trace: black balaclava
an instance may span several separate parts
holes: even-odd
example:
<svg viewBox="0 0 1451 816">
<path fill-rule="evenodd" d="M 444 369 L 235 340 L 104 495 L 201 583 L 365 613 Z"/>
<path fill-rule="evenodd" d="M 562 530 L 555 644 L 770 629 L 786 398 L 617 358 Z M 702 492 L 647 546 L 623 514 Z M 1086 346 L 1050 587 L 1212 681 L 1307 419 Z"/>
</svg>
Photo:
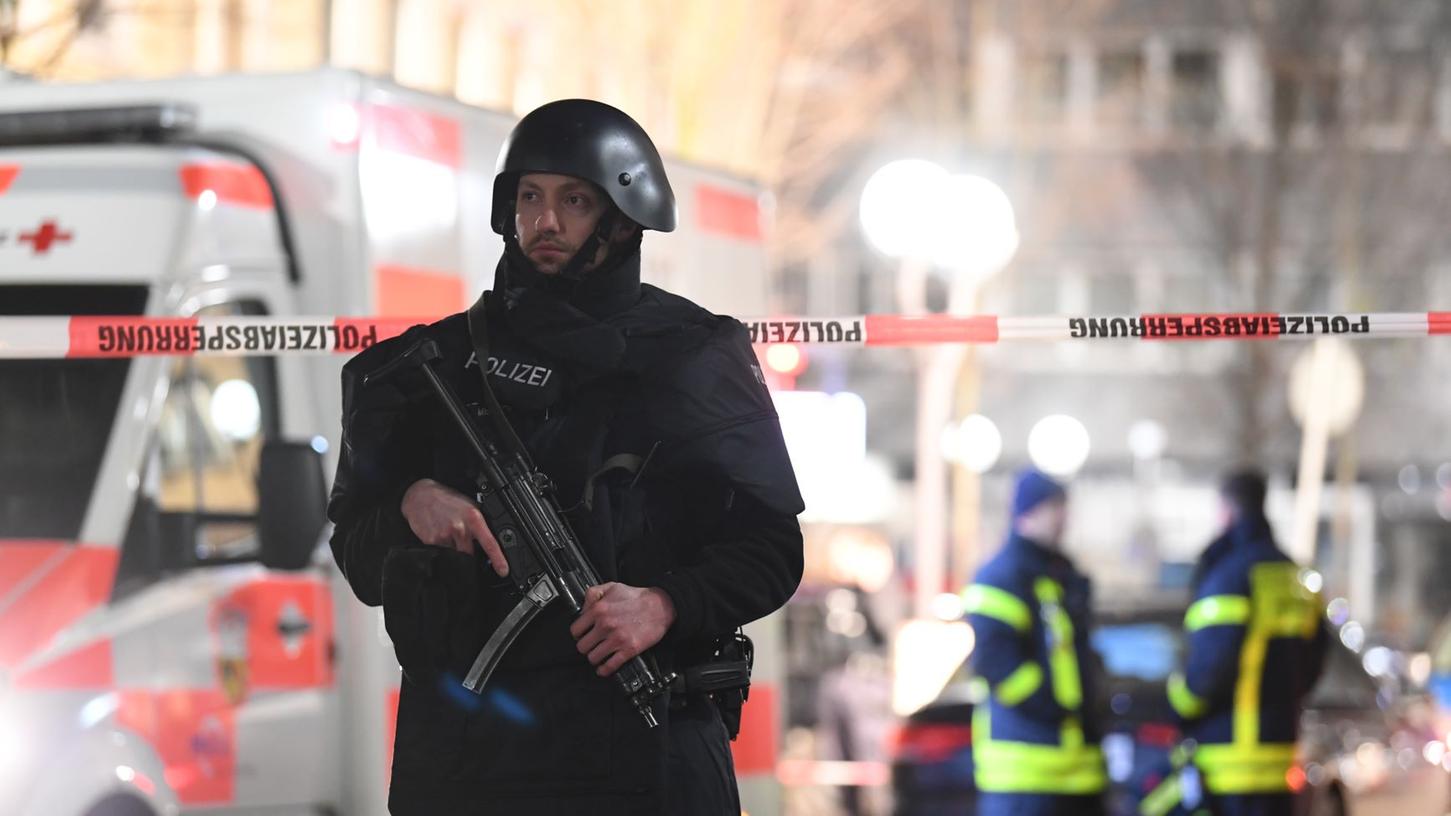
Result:
<svg viewBox="0 0 1451 816">
<path fill-rule="evenodd" d="M 638 231 L 632 240 L 611 247 L 601 265 L 587 272 L 582 269 L 623 215 L 611 204 L 594 231 L 560 272 L 551 276 L 540 272 L 524 253 L 514 229 L 504 234 L 505 250 L 497 269 L 492 298 L 486 293 L 491 317 L 507 321 L 525 342 L 546 352 L 574 370 L 579 378 L 586 381 L 620 366 L 626 349 L 622 332 L 602 321 L 633 306 L 640 298 L 640 259 L 641 235 Z"/>
</svg>

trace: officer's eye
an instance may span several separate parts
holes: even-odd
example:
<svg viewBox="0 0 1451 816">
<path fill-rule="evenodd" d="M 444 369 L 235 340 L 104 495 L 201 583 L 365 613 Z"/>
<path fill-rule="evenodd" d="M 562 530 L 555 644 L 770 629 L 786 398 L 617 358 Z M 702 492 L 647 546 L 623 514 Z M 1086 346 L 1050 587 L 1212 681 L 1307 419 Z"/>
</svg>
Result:
<svg viewBox="0 0 1451 816">
<path fill-rule="evenodd" d="M 571 194 L 564 199 L 569 206 L 580 208 L 588 208 L 591 202 L 586 196 L 579 194 Z"/>
<path fill-rule="evenodd" d="M 537 200 L 538 196 L 537 192 L 533 191 L 524 191 L 520 193 L 520 200 L 530 202 Z"/>
</svg>

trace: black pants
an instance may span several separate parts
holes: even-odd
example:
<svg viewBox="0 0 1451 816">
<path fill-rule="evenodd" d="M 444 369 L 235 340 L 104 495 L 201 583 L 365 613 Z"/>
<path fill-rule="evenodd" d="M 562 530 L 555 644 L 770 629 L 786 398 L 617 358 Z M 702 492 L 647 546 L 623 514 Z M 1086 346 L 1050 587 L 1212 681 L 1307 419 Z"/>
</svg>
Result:
<svg viewBox="0 0 1451 816">
<path fill-rule="evenodd" d="M 978 796 L 977 811 L 978 816 L 1080 816 L 1096 816 L 1104 812 L 1101 797 L 1051 794 L 1021 793 L 998 793 L 980 792 Z"/>
<path fill-rule="evenodd" d="M 474 791 L 465 801 L 431 790 L 400 790 L 396 782 L 390 790 L 389 811 L 394 816 L 617 816 L 738 816 L 742 813 L 727 732 L 715 707 L 703 698 L 669 712 L 669 740 L 665 789 L 631 794 L 590 794 L 504 798 L 490 796 L 487 791 Z"/>
<path fill-rule="evenodd" d="M 1291 793 L 1266 793 L 1228 796 L 1224 795 L 1212 795 L 1207 802 L 1210 811 L 1217 816 L 1291 816 L 1294 812 L 1294 799 Z"/>
<path fill-rule="evenodd" d="M 670 711 L 670 745 L 667 769 L 666 814 L 688 814 L 692 816 L 739 816 L 742 812 L 727 732 L 715 707 L 703 698 L 692 698 L 684 708 Z"/>
</svg>

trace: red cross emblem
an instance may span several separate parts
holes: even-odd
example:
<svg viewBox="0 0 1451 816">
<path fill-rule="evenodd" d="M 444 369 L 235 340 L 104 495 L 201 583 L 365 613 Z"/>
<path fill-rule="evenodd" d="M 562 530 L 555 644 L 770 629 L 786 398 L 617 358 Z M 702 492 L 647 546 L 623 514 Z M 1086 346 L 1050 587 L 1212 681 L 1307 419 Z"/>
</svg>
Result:
<svg viewBox="0 0 1451 816">
<path fill-rule="evenodd" d="M 37 230 L 29 232 L 22 232 L 19 237 L 20 242 L 30 242 L 33 246 L 34 254 L 41 255 L 46 254 L 55 242 L 70 242 L 73 237 L 73 233 L 66 231 L 61 231 L 54 219 L 46 219 Z"/>
</svg>

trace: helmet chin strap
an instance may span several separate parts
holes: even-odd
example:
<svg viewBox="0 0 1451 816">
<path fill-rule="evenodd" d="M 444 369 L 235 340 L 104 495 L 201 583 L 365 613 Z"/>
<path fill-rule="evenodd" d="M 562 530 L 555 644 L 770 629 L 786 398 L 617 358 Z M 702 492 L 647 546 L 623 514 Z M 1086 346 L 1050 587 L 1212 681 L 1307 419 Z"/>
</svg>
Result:
<svg viewBox="0 0 1451 816">
<path fill-rule="evenodd" d="M 563 279 L 577 281 L 584 277 L 586 265 L 593 260 L 600 247 L 609 244 L 618 211 L 614 206 L 610 206 L 600 217 L 592 233 L 581 245 L 573 257 L 556 273 Z"/>
</svg>

